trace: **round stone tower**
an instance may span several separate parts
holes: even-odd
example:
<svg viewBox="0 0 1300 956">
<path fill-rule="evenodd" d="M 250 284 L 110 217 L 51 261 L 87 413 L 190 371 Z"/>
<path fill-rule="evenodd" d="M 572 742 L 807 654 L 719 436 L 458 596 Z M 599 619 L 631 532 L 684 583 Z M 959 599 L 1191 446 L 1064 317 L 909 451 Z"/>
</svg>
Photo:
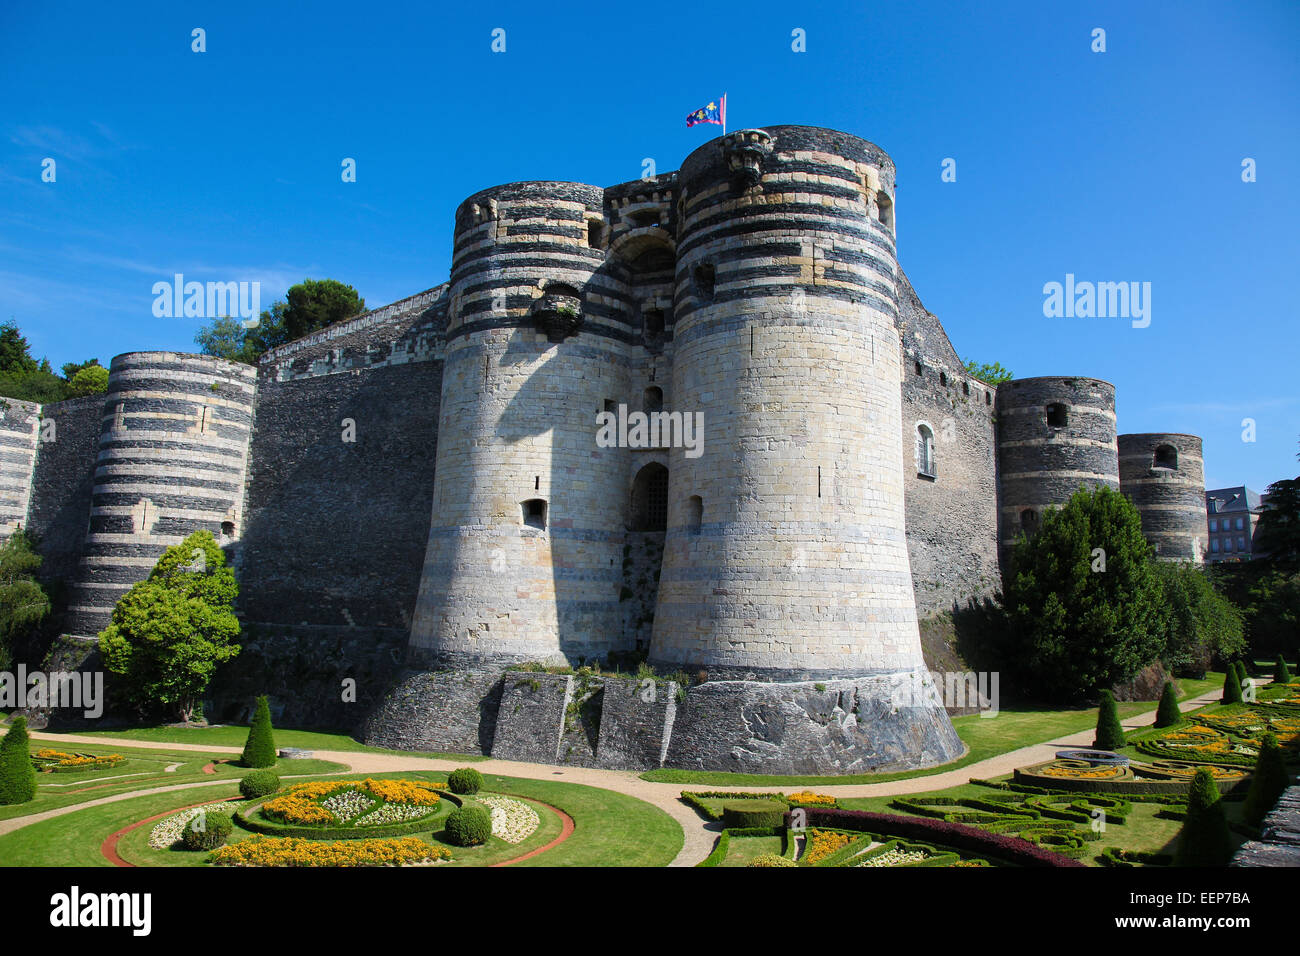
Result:
<svg viewBox="0 0 1300 956">
<path fill-rule="evenodd" d="M 220 545 L 239 539 L 254 399 L 256 368 L 201 355 L 165 352 L 135 352 L 117 356 L 111 361 L 84 552 L 70 602 L 70 632 L 91 637 L 108 625 L 115 604 L 132 585 L 144 579 L 163 552 L 197 530 L 211 530 Z"/>
<path fill-rule="evenodd" d="M 1133 503 L 1140 514 L 1144 535 L 1156 550 L 1156 558 L 1163 560 L 1203 563 L 1208 536 L 1201 437 L 1173 432 L 1118 435 L 1120 489 Z"/>
<path fill-rule="evenodd" d="M 1005 553 L 1021 532 L 1034 533 L 1046 508 L 1063 505 L 1080 487 L 1095 488 L 1104 485 L 1119 490 L 1120 474 L 1116 441 L 1115 387 L 1106 381 L 1078 377 L 1039 377 L 1009 381 L 998 386 L 996 398 L 1000 499 L 1000 540 Z"/>
<path fill-rule="evenodd" d="M 530 182 L 498 186 L 472 195 L 457 210 L 431 530 L 411 634 L 411 658 L 414 665 L 490 666 L 528 660 L 556 663 L 604 655 L 621 636 L 620 584 L 625 505 L 610 489 L 622 486 L 624 469 L 618 449 L 597 447 L 597 414 L 627 392 L 626 332 L 609 312 L 602 274 L 603 189 L 576 183 Z"/>
<path fill-rule="evenodd" d="M 915 699 L 899 708 L 900 694 L 924 671 L 905 536 L 894 212 L 894 164 L 881 148 L 851 135 L 819 128 L 782 126 L 734 132 L 694 150 L 680 170 L 672 386 L 676 411 L 703 416 L 703 452 L 670 451 L 668 526 L 650 659 L 662 670 L 702 671 L 709 682 L 693 689 L 674 729 L 669 764 L 717 769 L 769 768 L 767 773 L 921 766 L 955 757 L 962 748 L 942 709 Z"/>
</svg>

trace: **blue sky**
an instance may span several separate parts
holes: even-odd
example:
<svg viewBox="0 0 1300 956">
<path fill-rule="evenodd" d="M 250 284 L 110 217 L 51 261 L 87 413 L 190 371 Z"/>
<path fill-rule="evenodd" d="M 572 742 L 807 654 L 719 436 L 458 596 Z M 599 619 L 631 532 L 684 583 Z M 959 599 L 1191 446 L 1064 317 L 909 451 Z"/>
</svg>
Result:
<svg viewBox="0 0 1300 956">
<path fill-rule="evenodd" d="M 1020 376 L 1082 373 L 1117 384 L 1121 431 L 1187 431 L 1204 437 L 1208 488 L 1245 482 L 1258 489 L 1295 473 L 1300 424 L 1295 293 L 1300 247 L 1300 5 L 1293 1 L 1224 3 L 752 3 L 577 4 L 129 3 L 4 4 L 0 12 L 0 318 L 16 320 L 38 353 L 60 363 L 142 349 L 191 350 L 199 319 L 154 318 L 152 285 L 180 272 L 197 281 L 260 280 L 264 307 L 304 276 L 348 281 L 375 307 L 446 280 L 455 205 L 474 190 L 505 181 L 554 178 L 606 185 L 638 178 L 647 156 L 665 173 L 718 128 L 684 128 L 684 115 L 726 90 L 731 128 L 792 123 L 841 128 L 881 144 L 897 161 L 899 261 L 964 358 L 1000 362 Z M 1128 320 L 1044 318 L 1044 282 L 1078 280 L 1151 282 L 1151 326 L 1136 330 Z M 341 182 L 342 158 L 357 159 L 357 183 Z M 193 28 L 206 30 L 207 53 L 191 52 Z M 944 158 L 956 159 L 957 182 L 940 181 Z M 506 52 L 490 51 L 492 29 L 506 30 Z M 43 158 L 56 160 L 56 182 L 41 182 Z M 1244 158 L 1256 160 L 1257 182 L 1241 182 Z M 1106 53 L 1091 51 L 1095 27 L 1106 29 Z M 1242 418 L 1255 419 L 1257 441 L 1242 441 Z M 795 28 L 806 31 L 806 53 L 790 49 Z"/>
</svg>

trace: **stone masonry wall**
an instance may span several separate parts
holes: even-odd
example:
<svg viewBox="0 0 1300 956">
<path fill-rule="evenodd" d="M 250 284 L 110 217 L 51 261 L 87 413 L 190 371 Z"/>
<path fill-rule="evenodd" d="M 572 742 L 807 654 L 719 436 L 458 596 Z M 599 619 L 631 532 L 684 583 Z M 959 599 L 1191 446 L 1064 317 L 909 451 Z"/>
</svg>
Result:
<svg viewBox="0 0 1300 956">
<path fill-rule="evenodd" d="M 989 596 L 1000 587 L 997 541 L 998 500 L 997 461 L 993 400 L 995 389 L 968 374 L 937 318 L 927 311 L 900 270 L 899 319 L 903 343 L 902 382 L 902 431 L 907 540 L 918 617 L 924 617 L 966 606 L 967 600 Z M 918 428 L 928 428 L 933 441 L 933 477 L 925 475 L 918 458 Z"/>
</svg>

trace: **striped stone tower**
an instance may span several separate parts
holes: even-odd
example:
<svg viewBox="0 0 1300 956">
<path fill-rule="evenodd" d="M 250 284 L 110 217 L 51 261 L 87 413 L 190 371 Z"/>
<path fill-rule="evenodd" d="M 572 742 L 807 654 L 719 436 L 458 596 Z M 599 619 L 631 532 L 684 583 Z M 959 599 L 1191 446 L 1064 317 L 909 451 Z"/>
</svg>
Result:
<svg viewBox="0 0 1300 956">
<path fill-rule="evenodd" d="M 619 591 L 626 506 L 621 492 L 625 452 L 596 445 L 596 414 L 628 394 L 627 319 L 618 305 L 617 279 L 603 273 L 603 189 L 575 183 L 533 182 L 504 185 L 475 194 L 457 212 L 431 530 L 409 644 L 413 663 L 475 667 L 527 660 L 557 663 L 606 654 L 621 635 Z"/>
<path fill-rule="evenodd" d="M 1156 557 L 1161 560 L 1203 563 L 1208 535 L 1201 437 L 1173 432 L 1118 435 L 1120 489 L 1136 506 L 1141 518 L 1144 535 L 1156 550 Z"/>
<path fill-rule="evenodd" d="M 784 126 L 735 132 L 693 151 L 680 171 L 672 388 L 677 410 L 704 415 L 703 455 L 691 458 L 681 448 L 671 451 L 667 535 L 651 652 L 652 664 L 707 675 L 676 720 L 668 761 L 673 765 L 737 769 L 762 765 L 776 772 L 920 766 L 952 758 L 962 748 L 942 709 L 915 701 L 897 707 L 900 689 L 924 671 L 905 536 L 894 217 L 894 164 L 881 148 L 851 135 L 819 128 Z"/>
<path fill-rule="evenodd" d="M 94 636 L 108 624 L 115 603 L 132 585 L 145 578 L 162 552 L 197 530 L 210 529 L 222 544 L 239 538 L 253 409 L 256 370 L 250 366 L 199 355 L 165 352 L 136 352 L 117 356 L 111 362 L 85 547 L 70 603 L 70 631 L 77 636 Z"/>
<path fill-rule="evenodd" d="M 0 540 L 7 538 L 20 526 L 26 525 L 31 498 L 32 479 L 41 427 L 41 405 L 13 399 L 1 399 L 0 404 Z"/>
<path fill-rule="evenodd" d="M 1119 490 L 1120 478 L 1116 439 L 1115 388 L 1110 383 L 1091 378 L 1071 377 L 1040 377 L 1008 381 L 997 388 L 996 402 L 1000 498 L 1000 540 L 1004 557 L 1021 532 L 1034 533 L 1046 508 L 1063 505 L 1080 487 L 1095 488 L 1103 485 Z"/>
</svg>

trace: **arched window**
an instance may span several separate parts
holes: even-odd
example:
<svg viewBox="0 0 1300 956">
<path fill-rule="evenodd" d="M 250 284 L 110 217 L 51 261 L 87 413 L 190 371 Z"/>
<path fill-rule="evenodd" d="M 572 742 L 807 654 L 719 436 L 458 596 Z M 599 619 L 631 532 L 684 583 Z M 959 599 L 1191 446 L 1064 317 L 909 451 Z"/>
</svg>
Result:
<svg viewBox="0 0 1300 956">
<path fill-rule="evenodd" d="M 1153 467 L 1176 470 L 1178 466 L 1178 453 L 1174 446 L 1167 444 L 1158 445 L 1155 450 Z"/>
<path fill-rule="evenodd" d="M 936 476 L 935 463 L 934 436 L 932 429 L 927 424 L 918 424 L 916 430 L 916 464 L 918 475 L 932 478 Z"/>
<path fill-rule="evenodd" d="M 631 505 L 631 526 L 633 531 L 646 532 L 661 532 L 666 530 L 667 520 L 668 470 L 664 465 L 654 462 L 644 466 L 637 474 L 633 483 Z"/>
<path fill-rule="evenodd" d="M 702 513 L 703 509 L 702 498 L 699 496 L 689 496 L 686 507 L 686 521 L 687 529 L 690 534 L 699 535 L 702 524 Z"/>
<path fill-rule="evenodd" d="M 663 407 L 663 393 L 662 389 L 656 386 L 652 386 L 645 389 L 643 399 L 643 412 L 650 413 L 662 411 Z"/>
<path fill-rule="evenodd" d="M 1046 406 L 1046 411 L 1047 423 L 1049 427 L 1056 428 L 1063 428 L 1067 426 L 1068 422 L 1068 412 L 1066 406 L 1060 403 L 1053 403 Z"/>
<path fill-rule="evenodd" d="M 946 373 L 941 371 L 940 374 L 940 385 L 946 387 L 948 383 Z"/>
<path fill-rule="evenodd" d="M 546 501 L 542 499 L 530 499 L 522 502 L 523 521 L 526 526 L 545 530 L 547 505 Z"/>
</svg>

